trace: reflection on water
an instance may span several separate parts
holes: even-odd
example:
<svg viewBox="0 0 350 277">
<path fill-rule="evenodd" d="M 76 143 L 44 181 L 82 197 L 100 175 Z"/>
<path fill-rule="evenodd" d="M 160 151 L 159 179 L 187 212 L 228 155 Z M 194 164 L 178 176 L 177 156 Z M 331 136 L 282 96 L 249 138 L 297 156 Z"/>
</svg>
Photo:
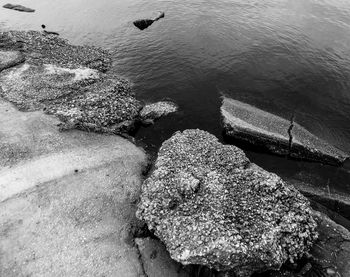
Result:
<svg viewBox="0 0 350 277">
<path fill-rule="evenodd" d="M 0 8 L 0 29 L 40 29 L 40 24 L 45 24 L 48 30 L 56 31 L 74 43 L 98 45 L 110 49 L 115 57 L 114 70 L 133 82 L 135 90 L 140 98 L 149 101 L 171 98 L 181 106 L 181 113 L 158 122 L 155 126 L 141 129 L 137 134 L 137 138 L 147 144 L 150 150 L 154 150 L 177 129 L 200 128 L 210 131 L 222 139 L 219 110 L 221 94 L 225 94 L 286 118 L 294 113 L 297 121 L 315 134 L 346 151 L 350 151 L 350 2 L 345 0 L 268 0 L 264 1 L 248 0 L 189 1 L 143 0 L 50 0 L 31 0 L 30 3 L 18 0 L 18 4 L 28 5 L 37 11 L 32 14 L 24 14 Z M 350 192 L 350 166 L 340 169 L 315 164 L 295 162 L 273 156 L 248 152 L 251 159 L 266 168 L 288 176 L 314 176 L 310 180 L 321 185 L 329 184 Z M 151 16 L 165 10 L 165 19 L 155 23 L 149 28 L 142 32 L 133 26 L 132 21 Z"/>
</svg>

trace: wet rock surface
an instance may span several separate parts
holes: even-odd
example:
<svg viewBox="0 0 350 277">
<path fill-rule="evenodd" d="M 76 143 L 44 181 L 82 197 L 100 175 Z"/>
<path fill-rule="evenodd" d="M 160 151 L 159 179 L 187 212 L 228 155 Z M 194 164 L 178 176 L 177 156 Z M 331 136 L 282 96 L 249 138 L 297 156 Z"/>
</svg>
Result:
<svg viewBox="0 0 350 277">
<path fill-rule="evenodd" d="M 317 186 L 310 183 L 305 182 L 291 178 L 286 178 L 288 179 L 284 179 L 287 183 L 292 185 L 296 188 L 305 196 L 309 199 L 313 200 L 327 207 L 336 212 L 340 215 L 350 220 L 350 199 L 349 195 L 343 192 L 337 190 L 324 187 Z"/>
<path fill-rule="evenodd" d="M 339 276 L 346 277 L 350 276 L 350 232 L 341 225 L 337 224 L 324 214 L 320 212 L 314 211 L 314 217 L 318 225 L 317 229 L 319 233 L 319 237 L 310 253 L 313 258 L 315 265 L 313 270 L 310 270 L 310 274 L 314 272 L 314 276 Z"/>
<path fill-rule="evenodd" d="M 186 130 L 174 134 L 169 140 L 165 141 L 159 151 L 154 170 L 148 179 L 144 182 L 137 216 L 147 222 L 148 226 L 165 244 L 172 258 L 184 264 L 201 264 L 220 270 L 234 270 L 239 276 L 249 276 L 254 272 L 258 272 L 273 268 L 278 269 L 286 260 L 294 261 L 308 251 L 317 235 L 315 231 L 316 224 L 312 217 L 308 200 L 292 187 L 287 185 L 276 175 L 257 168 L 248 160 L 243 151 L 236 147 L 219 143 L 216 137 L 204 131 L 198 130 Z"/>
<path fill-rule="evenodd" d="M 159 101 L 159 102 L 148 104 L 146 104 L 140 112 L 140 116 L 142 121 L 147 122 L 152 122 L 157 119 L 159 118 L 175 112 L 178 110 L 178 106 L 174 103 L 170 101 Z"/>
<path fill-rule="evenodd" d="M 22 12 L 26 12 L 30 13 L 35 12 L 35 10 L 21 5 L 13 4 L 6 4 L 2 7 L 5 8 L 10 9 Z"/>
<path fill-rule="evenodd" d="M 349 154 L 342 151 L 315 136 L 298 124 L 294 122 L 294 119 L 288 120 L 266 112 L 245 103 L 225 97 L 223 97 L 223 102 L 221 108 L 221 112 L 223 119 L 225 134 L 230 137 L 258 147 L 280 155 L 289 155 L 290 157 L 338 165 L 342 163 L 349 158 Z"/>
<path fill-rule="evenodd" d="M 74 128 L 101 132 L 116 133 L 128 132 L 132 129 L 142 107 L 141 103 L 135 98 L 127 81 L 108 72 L 111 62 L 110 54 L 104 50 L 88 46 L 72 46 L 67 41 L 55 36 L 37 32 L 16 32 L 12 31 L 0 33 L 0 45 L 6 50 L 18 48 L 25 57 L 26 62 L 22 65 L 4 70 L 0 75 L 0 96 L 13 103 L 22 110 L 29 111 L 44 109 L 47 113 L 55 115 L 62 120 L 61 129 L 67 129 Z"/>
</svg>

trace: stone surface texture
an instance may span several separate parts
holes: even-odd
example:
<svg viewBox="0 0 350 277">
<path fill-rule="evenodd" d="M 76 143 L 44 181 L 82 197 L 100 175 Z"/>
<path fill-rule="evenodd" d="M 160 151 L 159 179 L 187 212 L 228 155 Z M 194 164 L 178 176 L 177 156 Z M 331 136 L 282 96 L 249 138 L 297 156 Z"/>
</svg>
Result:
<svg viewBox="0 0 350 277">
<path fill-rule="evenodd" d="M 224 127 L 226 135 L 233 138 L 256 146 L 262 149 L 266 149 L 271 152 L 281 155 L 288 155 L 295 158 L 304 159 L 332 164 L 340 164 L 349 158 L 349 154 L 338 149 L 312 134 L 304 128 L 291 120 L 287 120 L 259 109 L 250 105 L 227 97 L 223 97 L 223 102 L 221 108 L 221 112 L 223 119 Z"/>
<path fill-rule="evenodd" d="M 4 51 L 0 50 L 0 72 L 5 69 L 15 66 L 25 61 L 24 55 L 20 54 L 22 53 L 18 51 Z"/>
<path fill-rule="evenodd" d="M 43 109 L 48 113 L 55 115 L 62 121 L 61 125 L 62 129 L 78 128 L 77 129 L 111 133 L 121 133 L 130 131 L 138 118 L 142 105 L 134 96 L 127 81 L 116 76 L 108 70 L 111 63 L 110 53 L 95 47 L 70 45 L 67 41 L 56 36 L 33 31 L 25 32 L 10 31 L 0 33 L 0 46 L 4 49 L 0 54 L 0 62 L 5 59 L 4 53 L 11 51 L 20 51 L 25 58 L 26 62 L 19 66 L 3 70 L 0 75 L 0 95 L 24 111 L 31 111 Z"/>
<path fill-rule="evenodd" d="M 159 151 L 154 170 L 150 176 L 143 184 L 141 199 L 136 215 L 147 222 L 148 226 L 165 244 L 172 258 L 184 264 L 203 264 L 218 270 L 226 270 L 233 269 L 239 276 L 249 276 L 253 273 L 269 269 L 278 269 L 286 260 L 294 261 L 308 251 L 316 238 L 316 224 L 312 217 L 308 200 L 292 187 L 287 185 L 276 175 L 254 166 L 240 149 L 234 146 L 221 144 L 215 136 L 200 130 L 187 130 L 174 134 L 169 140 L 165 141 Z"/>
<path fill-rule="evenodd" d="M 76 130 L 65 132 L 58 132 L 56 125 L 58 120 L 39 111 L 22 113 L 12 105 L 1 100 L 0 107 L 0 276 L 9 277 L 28 276 L 116 276 L 134 277 L 143 276 L 144 272 L 137 248 L 134 245 L 132 231 L 138 224 L 135 214 L 137 200 L 140 192 L 142 171 L 146 163 L 146 155 L 142 150 L 121 137 L 84 132 Z"/>
</svg>

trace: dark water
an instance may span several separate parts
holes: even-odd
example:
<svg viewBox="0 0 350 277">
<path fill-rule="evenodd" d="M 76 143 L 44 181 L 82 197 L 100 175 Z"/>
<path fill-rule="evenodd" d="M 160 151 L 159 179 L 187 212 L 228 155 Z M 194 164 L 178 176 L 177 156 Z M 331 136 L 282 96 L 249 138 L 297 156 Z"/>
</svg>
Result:
<svg viewBox="0 0 350 277">
<path fill-rule="evenodd" d="M 350 2 L 346 0 L 221 0 L 213 1 L 195 0 L 189 1 L 133 0 L 33 0 L 29 1 L 17 0 L 17 4 L 27 5 L 37 11 L 31 15 L 0 8 L 0 29 L 40 29 L 40 24 L 46 24 L 48 30 L 56 31 L 76 44 L 91 44 L 110 49 L 115 56 L 114 71 L 132 81 L 139 98 L 149 102 L 170 98 L 180 105 L 180 113 L 157 122 L 153 127 L 143 128 L 136 134 L 137 139 L 147 145 L 147 149 L 154 152 L 164 140 L 170 137 L 174 131 L 189 128 L 205 129 L 222 139 L 219 109 L 220 105 L 220 95 L 224 94 L 289 119 L 294 112 L 296 121 L 320 137 L 346 151 L 350 152 Z M 246 149 L 250 159 L 265 168 L 280 174 L 350 193 L 350 164 L 338 168 L 312 163 L 299 162 L 251 151 Z M 133 20 L 154 15 L 158 10 L 165 11 L 165 17 L 142 32 L 132 25 Z M 6 3 L 0 0 L 1 6 Z"/>
</svg>

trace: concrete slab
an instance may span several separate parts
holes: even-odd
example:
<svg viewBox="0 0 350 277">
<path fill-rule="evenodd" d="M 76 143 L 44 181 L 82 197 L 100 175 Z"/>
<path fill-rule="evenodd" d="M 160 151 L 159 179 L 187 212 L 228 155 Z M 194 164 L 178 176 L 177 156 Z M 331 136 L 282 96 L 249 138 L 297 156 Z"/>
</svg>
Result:
<svg viewBox="0 0 350 277">
<path fill-rule="evenodd" d="M 138 198 L 141 182 L 141 174 L 146 162 L 145 152 L 123 138 L 78 131 L 60 132 L 56 126 L 57 120 L 38 112 L 18 112 L 12 105 L 0 101 L 0 216 L 0 276 L 10 277 L 15 276 L 142 276 L 144 271 L 140 262 L 138 252 L 133 243 L 130 231 L 137 223 L 135 216 L 135 204 Z"/>
<path fill-rule="evenodd" d="M 281 155 L 288 155 L 294 158 L 303 159 L 338 165 L 342 163 L 349 158 L 349 154 L 333 146 L 312 134 L 303 127 L 296 123 L 293 118 L 289 119 L 285 119 L 269 113 L 247 104 L 227 97 L 223 97 L 223 102 L 221 108 L 221 112 L 223 119 L 224 127 L 226 135 L 233 138 L 266 150 L 273 153 Z"/>
</svg>

